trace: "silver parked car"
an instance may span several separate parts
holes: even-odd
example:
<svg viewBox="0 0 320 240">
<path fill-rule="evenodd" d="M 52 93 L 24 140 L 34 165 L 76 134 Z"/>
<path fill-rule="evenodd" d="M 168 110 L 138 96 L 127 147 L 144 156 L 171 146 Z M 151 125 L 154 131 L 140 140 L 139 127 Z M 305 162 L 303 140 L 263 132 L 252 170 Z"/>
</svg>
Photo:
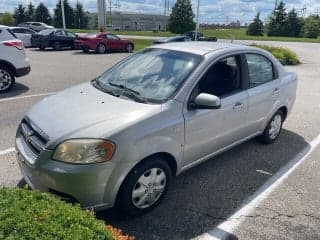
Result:
<svg viewBox="0 0 320 240">
<path fill-rule="evenodd" d="M 82 207 L 99 209 L 112 207 L 116 205 L 129 214 L 141 214 L 155 207 L 166 193 L 171 178 L 196 165 L 232 147 L 257 136 L 265 143 L 273 143 L 280 134 L 283 122 L 287 117 L 295 101 L 297 81 L 296 74 L 287 72 L 275 58 L 263 50 L 240 45 L 203 42 L 186 42 L 165 44 L 153 46 L 130 56 L 114 66 L 93 81 L 75 86 L 44 99 L 38 103 L 26 114 L 17 131 L 16 144 L 19 165 L 24 178 L 31 187 L 78 201 Z"/>
<path fill-rule="evenodd" d="M 37 32 L 40 31 L 47 29 L 53 29 L 54 27 L 41 22 L 24 22 L 17 25 L 19 27 L 23 27 L 28 28 L 32 30 L 37 31 Z"/>
<path fill-rule="evenodd" d="M 31 38 L 33 34 L 37 34 L 36 33 L 34 30 L 22 27 L 10 27 L 11 31 L 16 35 L 16 37 L 22 41 L 25 47 L 30 47 L 32 46 L 31 42 Z"/>
</svg>

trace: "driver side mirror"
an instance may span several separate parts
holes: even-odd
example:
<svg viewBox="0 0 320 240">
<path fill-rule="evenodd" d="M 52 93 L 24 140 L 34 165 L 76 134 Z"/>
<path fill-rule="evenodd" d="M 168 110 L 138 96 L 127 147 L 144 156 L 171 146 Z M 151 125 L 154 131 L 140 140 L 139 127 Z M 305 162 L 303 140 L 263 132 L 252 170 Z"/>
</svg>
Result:
<svg viewBox="0 0 320 240">
<path fill-rule="evenodd" d="M 221 106 L 221 102 L 220 98 L 214 95 L 209 94 L 205 93 L 200 93 L 194 100 L 194 101 L 189 103 L 189 107 L 193 109 L 219 109 Z"/>
</svg>

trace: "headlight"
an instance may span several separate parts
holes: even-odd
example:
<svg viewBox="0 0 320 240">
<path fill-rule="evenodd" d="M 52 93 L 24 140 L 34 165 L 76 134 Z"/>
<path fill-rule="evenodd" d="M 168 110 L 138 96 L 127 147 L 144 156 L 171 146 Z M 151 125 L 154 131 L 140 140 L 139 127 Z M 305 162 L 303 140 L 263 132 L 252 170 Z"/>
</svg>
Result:
<svg viewBox="0 0 320 240">
<path fill-rule="evenodd" d="M 53 156 L 53 160 L 61 161 L 74 164 L 87 164 L 100 162 L 107 161 L 111 159 L 114 153 L 115 149 L 115 144 L 109 141 L 97 139 L 71 139 L 73 140 L 68 140 L 60 144 L 55 150 Z"/>
</svg>

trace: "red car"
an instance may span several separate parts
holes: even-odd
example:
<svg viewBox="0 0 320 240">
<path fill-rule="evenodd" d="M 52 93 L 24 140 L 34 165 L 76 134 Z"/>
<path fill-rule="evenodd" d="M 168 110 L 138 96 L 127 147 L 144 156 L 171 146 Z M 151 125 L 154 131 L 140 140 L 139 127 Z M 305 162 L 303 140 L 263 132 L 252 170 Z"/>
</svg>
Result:
<svg viewBox="0 0 320 240">
<path fill-rule="evenodd" d="M 88 51 L 93 50 L 98 53 L 102 53 L 114 51 L 121 51 L 132 52 L 134 49 L 134 45 L 132 41 L 124 39 L 121 39 L 115 35 L 109 33 L 103 32 L 105 33 L 91 34 L 87 35 L 83 37 L 79 37 L 74 41 L 75 47 L 75 48 L 80 49 L 81 49 L 85 52 L 90 52 Z"/>
</svg>

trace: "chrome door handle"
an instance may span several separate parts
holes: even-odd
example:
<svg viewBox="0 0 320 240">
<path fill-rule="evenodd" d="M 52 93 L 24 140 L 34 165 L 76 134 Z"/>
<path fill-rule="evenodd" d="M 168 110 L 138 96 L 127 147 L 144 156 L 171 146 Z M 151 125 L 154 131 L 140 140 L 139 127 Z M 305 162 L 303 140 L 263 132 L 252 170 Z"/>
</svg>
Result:
<svg viewBox="0 0 320 240">
<path fill-rule="evenodd" d="M 233 106 L 233 110 L 242 110 L 244 106 L 244 104 L 240 102 L 238 102 Z"/>
<path fill-rule="evenodd" d="M 279 88 L 275 88 L 273 92 L 275 94 L 276 94 L 280 93 L 280 89 Z"/>
</svg>

